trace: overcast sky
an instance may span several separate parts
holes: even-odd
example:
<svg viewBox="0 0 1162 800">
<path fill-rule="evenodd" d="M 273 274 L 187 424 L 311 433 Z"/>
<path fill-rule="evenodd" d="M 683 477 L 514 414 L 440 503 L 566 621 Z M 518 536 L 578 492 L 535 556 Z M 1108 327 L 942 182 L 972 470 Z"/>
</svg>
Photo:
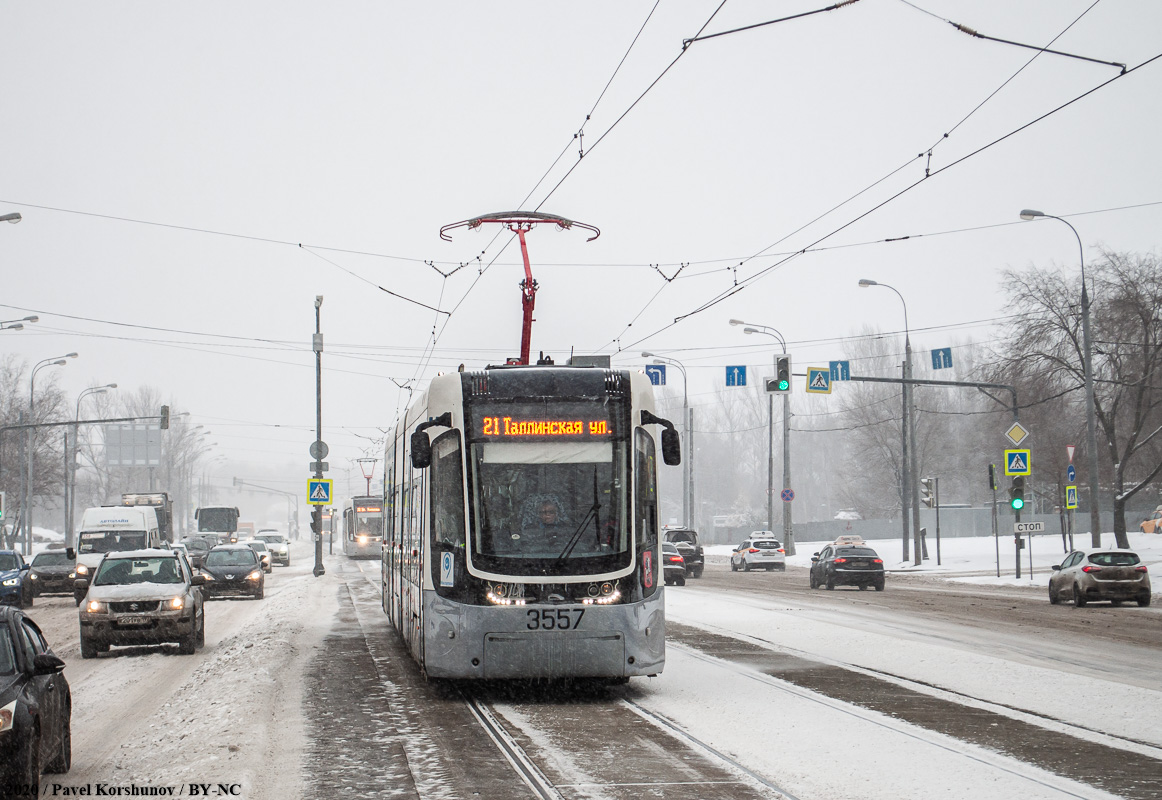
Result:
<svg viewBox="0 0 1162 800">
<path fill-rule="evenodd" d="M 843 338 L 870 326 L 902 330 L 903 306 L 890 290 L 857 288 L 861 276 L 891 284 L 904 295 L 916 349 L 995 339 L 1006 299 L 997 288 L 1001 270 L 1038 264 L 1076 271 L 1079 245 L 1068 227 L 1056 221 L 1019 222 L 1025 206 L 1069 218 L 1092 259 L 1101 249 L 1154 251 L 1162 222 L 1162 60 L 1132 69 L 1162 53 L 1162 6 L 1154 0 L 862 0 L 841 9 L 691 43 L 683 40 L 823 8 L 823 2 L 385 3 L 381 2 L 0 3 L 0 213 L 20 211 L 21 224 L 0 226 L 1 319 L 40 314 L 40 323 L 0 335 L 0 344 L 31 362 L 78 351 L 58 376 L 69 397 L 90 385 L 151 386 L 212 431 L 230 475 L 262 463 L 307 471 L 314 426 L 314 297 L 324 295 L 324 428 L 335 478 L 395 419 L 403 384 L 423 382 L 439 371 L 498 362 L 520 351 L 520 249 L 496 226 L 439 237 L 441 226 L 491 212 L 534 208 L 598 227 L 600 238 L 541 225 L 527 239 L 539 290 L 532 352 L 612 354 L 617 365 L 641 367 L 643 348 L 675 357 L 688 366 L 692 393 L 710 392 L 728 364 L 769 365 L 774 341 L 727 326 L 731 317 L 776 326 L 787 338 L 797 370 L 843 356 Z M 1127 69 L 968 36 L 948 20 L 987 36 L 1127 65 Z"/>
</svg>

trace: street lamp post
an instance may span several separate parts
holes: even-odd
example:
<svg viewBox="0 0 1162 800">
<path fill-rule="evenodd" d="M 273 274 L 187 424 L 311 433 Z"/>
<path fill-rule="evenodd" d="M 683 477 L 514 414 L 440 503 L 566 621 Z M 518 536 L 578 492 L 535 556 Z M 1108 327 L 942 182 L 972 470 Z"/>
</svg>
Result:
<svg viewBox="0 0 1162 800">
<path fill-rule="evenodd" d="M 774 531 L 774 504 L 773 407 L 773 394 L 768 394 L 768 530 Z M 789 393 L 784 393 L 782 398 L 783 408 L 783 490 L 791 490 L 791 471 L 789 438 L 790 426 Z M 793 527 L 792 506 L 791 502 L 783 500 L 783 530 L 784 548 L 787 555 L 796 555 Z M 759 333 L 771 336 L 780 343 L 783 354 L 787 353 L 785 338 L 773 327 L 762 325 L 752 325 L 736 319 L 731 319 L 728 323 L 734 326 L 747 325 L 744 329 L 745 334 Z"/>
<path fill-rule="evenodd" d="M 65 539 L 66 547 L 73 547 L 75 543 L 74 517 L 75 513 L 75 487 L 76 461 L 79 451 L 79 422 L 81 402 L 86 396 L 104 393 L 108 390 L 118 388 L 116 382 L 102 386 L 86 388 L 79 393 L 76 404 L 74 423 L 71 427 L 71 435 L 72 441 L 71 448 L 66 440 L 65 483 L 64 508 L 65 512 Z"/>
<path fill-rule="evenodd" d="M 22 215 L 18 212 L 5 213 L 7 214 L 0 215 L 0 222 L 8 222 L 12 224 L 16 224 L 22 220 Z"/>
<path fill-rule="evenodd" d="M 1090 302 L 1085 275 L 1084 262 L 1084 250 L 1080 236 L 1074 226 L 1065 219 L 1036 210 L 1025 209 L 1020 212 L 1021 219 L 1028 220 L 1039 218 L 1048 218 L 1057 220 L 1067 225 L 1075 235 L 1078 243 L 1082 285 L 1081 300 L 1083 343 L 1083 372 L 1085 388 L 1087 436 L 1087 453 L 1090 493 L 1091 541 L 1093 547 L 1101 547 L 1101 529 L 1099 499 L 1099 481 L 1098 477 L 1099 463 L 1097 446 L 1094 383 L 1092 361 L 1092 344 L 1090 326 Z"/>
<path fill-rule="evenodd" d="M 683 509 L 684 527 L 692 530 L 694 513 L 693 470 L 694 451 L 693 436 L 693 416 L 688 401 L 688 389 L 687 374 L 683 364 L 675 359 L 657 356 L 653 352 L 643 351 L 642 358 L 655 358 L 654 364 L 667 364 L 671 363 L 679 368 L 683 378 L 683 396 L 684 426 L 686 434 L 686 444 L 685 448 L 687 455 L 683 460 L 683 476 L 684 480 L 683 495 Z"/>
<path fill-rule="evenodd" d="M 371 457 L 363 457 L 356 460 L 366 481 L 366 495 L 370 497 L 370 482 L 374 474 L 375 465 L 378 459 Z"/>
<path fill-rule="evenodd" d="M 904 415 L 902 426 L 906 430 L 902 435 L 902 460 L 903 488 L 902 515 L 904 519 L 904 560 L 907 560 L 908 520 L 908 506 L 911 505 L 913 552 L 913 562 L 916 567 L 922 564 L 922 545 L 919 521 L 918 442 L 916 435 L 913 387 L 907 382 L 913 378 L 912 353 L 906 303 L 901 293 L 892 286 L 868 279 L 859 279 L 860 288 L 879 286 L 890 289 L 900 298 L 904 311 L 905 333 L 905 356 L 903 389 Z M 910 452 L 907 445 L 910 439 L 911 445 Z"/>
<path fill-rule="evenodd" d="M 28 451 L 27 456 L 27 466 L 23 516 L 24 533 L 22 547 L 23 554 L 28 555 L 31 549 L 32 525 L 31 507 L 33 494 L 33 477 L 35 450 L 34 428 L 29 428 L 26 439 Z M 34 390 L 36 373 L 42 368 L 48 366 L 63 366 L 67 364 L 67 359 L 79 357 L 77 353 L 73 352 L 60 357 L 45 359 L 35 364 L 30 375 L 30 395 L 29 410 L 30 424 L 35 424 Z"/>
<path fill-rule="evenodd" d="M 39 317 L 34 315 L 16 320 L 10 320 L 0 321 L 0 330 L 22 330 L 24 326 L 24 322 L 34 323 L 39 321 Z"/>
</svg>

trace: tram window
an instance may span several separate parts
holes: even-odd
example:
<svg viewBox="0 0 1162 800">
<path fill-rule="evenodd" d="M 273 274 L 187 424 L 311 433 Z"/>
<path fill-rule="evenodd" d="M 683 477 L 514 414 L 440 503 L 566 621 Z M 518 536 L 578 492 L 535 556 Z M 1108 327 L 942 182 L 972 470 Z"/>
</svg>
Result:
<svg viewBox="0 0 1162 800">
<path fill-rule="evenodd" d="M 462 454 L 459 431 L 450 429 L 433 442 L 433 458 L 431 466 L 432 516 L 432 544 L 463 548 L 465 541 L 465 528 Z"/>
<path fill-rule="evenodd" d="M 636 432 L 636 463 L 635 476 L 636 480 L 635 505 L 636 511 L 635 516 L 642 545 L 649 546 L 657 540 L 657 535 L 656 461 L 653 439 L 640 427 Z"/>
</svg>

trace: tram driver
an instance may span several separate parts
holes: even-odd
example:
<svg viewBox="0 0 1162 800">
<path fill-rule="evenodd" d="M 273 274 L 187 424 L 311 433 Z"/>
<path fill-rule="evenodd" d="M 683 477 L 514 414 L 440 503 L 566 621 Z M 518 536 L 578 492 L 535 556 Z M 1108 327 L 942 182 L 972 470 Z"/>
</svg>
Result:
<svg viewBox="0 0 1162 800">
<path fill-rule="evenodd" d="M 522 517 L 521 533 L 522 549 L 554 551 L 558 552 L 568 545 L 572 530 L 562 511 L 560 502 L 555 496 L 542 495 L 532 499 L 527 505 L 527 511 Z"/>
</svg>

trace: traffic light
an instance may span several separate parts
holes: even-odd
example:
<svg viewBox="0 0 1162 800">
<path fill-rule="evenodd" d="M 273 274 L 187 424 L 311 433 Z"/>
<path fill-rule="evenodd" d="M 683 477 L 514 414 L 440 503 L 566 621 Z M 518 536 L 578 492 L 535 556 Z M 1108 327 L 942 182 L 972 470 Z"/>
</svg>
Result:
<svg viewBox="0 0 1162 800">
<path fill-rule="evenodd" d="M 1010 505 L 1013 510 L 1019 512 L 1025 505 L 1024 495 L 1025 487 L 1025 476 L 1013 476 L 1010 492 Z"/>
<path fill-rule="evenodd" d="M 159 428 L 162 430 L 169 430 L 170 412 L 169 405 L 162 405 L 160 412 L 160 419 Z"/>
<path fill-rule="evenodd" d="M 924 478 L 920 480 L 921 488 L 921 500 L 926 507 L 933 508 L 936 503 L 936 498 L 934 492 L 934 478 Z"/>
<path fill-rule="evenodd" d="M 791 392 L 791 379 L 792 375 L 791 364 L 791 356 L 784 354 L 775 357 L 775 375 L 773 392 L 785 394 Z"/>
</svg>

